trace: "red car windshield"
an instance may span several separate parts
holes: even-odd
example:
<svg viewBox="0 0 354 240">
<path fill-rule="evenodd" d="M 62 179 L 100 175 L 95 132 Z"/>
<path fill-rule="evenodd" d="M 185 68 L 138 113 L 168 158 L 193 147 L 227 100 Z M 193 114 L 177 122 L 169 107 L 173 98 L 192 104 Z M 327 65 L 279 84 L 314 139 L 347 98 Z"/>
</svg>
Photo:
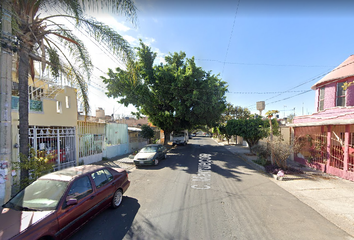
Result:
<svg viewBox="0 0 354 240">
<path fill-rule="evenodd" d="M 43 180 L 39 179 L 34 182 L 21 191 L 13 198 L 10 201 L 3 205 L 3 207 L 10 208 L 20 211 L 42 211 L 55 210 L 58 204 L 66 189 L 69 182 L 63 181 L 43 179 Z"/>
</svg>

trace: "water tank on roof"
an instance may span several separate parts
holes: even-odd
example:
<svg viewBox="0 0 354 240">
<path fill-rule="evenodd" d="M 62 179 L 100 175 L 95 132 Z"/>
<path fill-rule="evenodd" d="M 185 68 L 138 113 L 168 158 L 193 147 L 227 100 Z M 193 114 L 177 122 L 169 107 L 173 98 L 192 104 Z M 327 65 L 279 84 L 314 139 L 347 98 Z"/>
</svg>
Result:
<svg viewBox="0 0 354 240">
<path fill-rule="evenodd" d="M 105 113 L 104 109 L 100 108 L 99 107 L 96 111 L 96 118 L 103 119 L 105 118 Z"/>
</svg>

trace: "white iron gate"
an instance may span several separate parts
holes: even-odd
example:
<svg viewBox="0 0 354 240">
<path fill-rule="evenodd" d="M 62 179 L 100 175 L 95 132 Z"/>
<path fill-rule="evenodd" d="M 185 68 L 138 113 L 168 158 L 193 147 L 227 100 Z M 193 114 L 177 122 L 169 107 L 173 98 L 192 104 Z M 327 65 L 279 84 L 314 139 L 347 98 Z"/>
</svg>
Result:
<svg viewBox="0 0 354 240">
<path fill-rule="evenodd" d="M 55 170 L 58 170 L 76 165 L 75 142 L 75 127 L 54 127 L 34 126 L 30 126 L 29 131 L 29 141 L 31 146 L 36 152 L 37 156 L 50 156 L 48 160 L 55 162 Z"/>
</svg>

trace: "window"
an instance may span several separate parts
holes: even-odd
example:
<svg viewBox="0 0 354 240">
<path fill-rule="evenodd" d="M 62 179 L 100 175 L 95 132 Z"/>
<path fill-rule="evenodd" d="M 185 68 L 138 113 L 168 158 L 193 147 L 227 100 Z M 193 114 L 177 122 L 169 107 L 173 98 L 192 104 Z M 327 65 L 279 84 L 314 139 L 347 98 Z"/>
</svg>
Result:
<svg viewBox="0 0 354 240">
<path fill-rule="evenodd" d="M 321 87 L 323 88 L 320 88 L 319 93 L 319 98 L 318 107 L 318 111 L 320 111 L 324 110 L 324 103 L 325 91 L 325 87 Z"/>
<path fill-rule="evenodd" d="M 345 106 L 346 104 L 346 90 L 343 89 L 344 83 L 346 82 L 339 82 L 341 83 L 337 83 L 337 87 L 336 102 L 336 106 Z"/>
<path fill-rule="evenodd" d="M 60 101 L 57 101 L 57 113 L 62 113 L 62 105 Z"/>
<path fill-rule="evenodd" d="M 113 177 L 111 173 L 107 170 L 105 169 L 92 173 L 91 175 L 95 183 L 97 189 L 101 187 L 113 179 Z"/>
<path fill-rule="evenodd" d="M 92 193 L 92 186 L 88 176 L 85 176 L 76 180 L 75 180 L 70 188 L 67 198 L 67 200 L 71 198 L 75 198 L 78 200 L 83 198 L 91 193 Z"/>
<path fill-rule="evenodd" d="M 68 96 L 65 97 L 66 104 L 66 108 L 70 108 L 70 97 Z"/>
<path fill-rule="evenodd" d="M 102 170 L 104 171 L 108 179 L 108 181 L 111 181 L 113 179 L 113 175 L 106 169 Z"/>
</svg>

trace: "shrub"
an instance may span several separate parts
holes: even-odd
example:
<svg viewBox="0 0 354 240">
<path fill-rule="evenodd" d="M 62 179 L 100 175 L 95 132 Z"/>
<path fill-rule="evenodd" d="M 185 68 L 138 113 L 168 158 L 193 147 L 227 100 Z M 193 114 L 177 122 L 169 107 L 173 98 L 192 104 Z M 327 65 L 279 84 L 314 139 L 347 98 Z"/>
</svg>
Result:
<svg viewBox="0 0 354 240">
<path fill-rule="evenodd" d="M 256 154 L 259 158 L 260 159 L 267 161 L 267 160 L 271 155 L 270 149 L 266 146 L 265 145 L 257 144 L 258 145 L 254 145 L 251 149 L 252 152 Z"/>
<path fill-rule="evenodd" d="M 279 138 L 278 139 L 270 143 L 270 145 L 269 145 L 273 152 L 274 160 L 276 165 L 284 170 L 285 170 L 289 167 L 287 167 L 287 162 L 286 162 L 289 157 L 294 151 L 292 146 L 284 142 Z"/>
<path fill-rule="evenodd" d="M 29 185 L 41 176 L 53 171 L 55 163 L 54 160 L 56 156 L 52 154 L 46 154 L 45 151 L 37 152 L 32 148 L 30 148 L 30 152 L 28 158 L 20 153 L 20 161 L 18 162 L 12 162 L 13 166 L 13 169 L 18 171 L 21 170 L 28 170 L 29 172 L 29 177 L 22 180 L 21 181 L 20 183 L 14 184 L 16 189 L 21 189 Z M 39 156 L 41 157 L 37 157 L 37 153 Z"/>
</svg>

